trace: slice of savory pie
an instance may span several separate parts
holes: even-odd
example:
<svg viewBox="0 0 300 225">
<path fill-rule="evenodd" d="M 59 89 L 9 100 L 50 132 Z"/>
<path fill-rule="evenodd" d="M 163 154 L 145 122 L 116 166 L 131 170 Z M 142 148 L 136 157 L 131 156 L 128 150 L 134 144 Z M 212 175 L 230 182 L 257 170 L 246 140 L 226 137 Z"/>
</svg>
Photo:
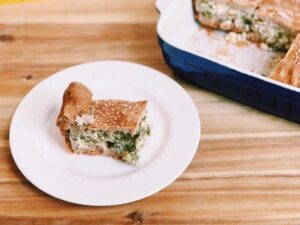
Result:
<svg viewBox="0 0 300 225">
<path fill-rule="evenodd" d="M 147 106 L 147 101 L 141 101 L 131 102 L 123 100 L 99 100 L 93 101 L 91 92 L 87 87 L 82 84 L 77 82 L 72 82 L 64 92 L 63 101 L 60 113 L 57 119 L 57 125 L 65 139 L 66 146 L 74 153 L 94 155 L 101 154 L 122 160 L 135 165 L 139 159 L 138 152 L 145 142 L 146 138 L 150 133 L 150 128 L 146 120 Z"/>
<path fill-rule="evenodd" d="M 245 39 L 262 44 L 274 50 L 280 50 L 287 51 L 296 35 L 300 30 L 300 7 L 299 0 L 193 0 L 195 18 L 202 24 L 210 27 L 227 31 L 231 31 L 244 34 Z"/>
<path fill-rule="evenodd" d="M 275 68 L 272 72 L 270 76 L 270 78 L 298 87 L 300 87 L 300 34 L 298 34 L 295 40 L 291 46 L 289 50 L 283 59 L 277 64 Z"/>
</svg>

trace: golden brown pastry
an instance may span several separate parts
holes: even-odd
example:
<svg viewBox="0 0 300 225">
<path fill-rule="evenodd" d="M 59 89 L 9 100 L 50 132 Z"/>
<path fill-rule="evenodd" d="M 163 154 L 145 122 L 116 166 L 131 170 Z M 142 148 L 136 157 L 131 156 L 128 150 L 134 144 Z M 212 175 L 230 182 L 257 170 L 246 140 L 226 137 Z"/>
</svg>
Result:
<svg viewBox="0 0 300 225">
<path fill-rule="evenodd" d="M 298 87 L 300 87 L 300 35 L 299 33 L 284 58 L 280 61 L 272 72 L 270 76 L 270 78 Z"/>
<path fill-rule="evenodd" d="M 136 164 L 139 157 L 138 152 L 145 142 L 146 138 L 151 131 L 146 119 L 147 107 L 147 101 L 140 101 L 132 102 L 124 100 L 92 100 L 92 92 L 85 86 L 78 82 L 72 82 L 64 92 L 63 101 L 60 113 L 57 119 L 57 124 L 65 140 L 66 146 L 71 152 L 80 154 L 97 155 L 101 154 L 125 161 L 131 164 Z"/>
<path fill-rule="evenodd" d="M 240 33 L 245 33 L 246 39 L 254 42 L 267 44 L 265 45 L 274 50 L 280 50 L 287 51 L 296 35 L 300 30 L 300 0 L 193 0 L 195 18 L 202 24 L 210 27 L 227 31 L 232 31 Z"/>
</svg>

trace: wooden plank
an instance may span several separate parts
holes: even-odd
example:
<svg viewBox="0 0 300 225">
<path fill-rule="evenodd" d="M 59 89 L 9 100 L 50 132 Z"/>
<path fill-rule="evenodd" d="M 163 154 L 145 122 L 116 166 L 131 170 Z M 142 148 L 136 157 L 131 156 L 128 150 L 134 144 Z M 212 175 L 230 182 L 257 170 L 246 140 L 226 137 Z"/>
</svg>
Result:
<svg viewBox="0 0 300 225">
<path fill-rule="evenodd" d="M 296 124 L 240 104 L 189 84 L 174 76 L 163 60 L 156 36 L 156 22 L 159 16 L 154 7 L 155 0 L 127 1 L 91 0 L 87 1 L 71 0 L 46 0 L 19 4 L 0 6 L 0 224 L 9 225 L 20 224 L 24 225 L 39 224 L 64 225 L 95 224 L 188 224 L 219 225 L 235 224 L 246 225 L 271 225 L 300 224 L 300 126 Z M 31 185 L 17 168 L 12 158 L 9 146 L 9 127 L 14 110 L 26 93 L 38 83 L 54 73 L 72 65 L 91 61 L 108 59 L 131 61 L 144 64 L 164 72 L 181 84 L 193 99 L 201 116 L 202 134 L 198 152 L 189 167 L 173 184 L 151 197 L 125 205 L 109 207 L 89 207 L 70 204 L 49 196 Z"/>
<path fill-rule="evenodd" d="M 60 23 L 64 24 L 69 23 L 75 23 L 79 24 L 86 23 L 129 23 L 127 22 L 136 23 L 155 23 L 159 15 L 155 9 L 155 0 L 138 0 L 138 4 L 136 0 L 128 0 L 124 1 L 120 0 L 116 1 L 104 0 L 89 0 L 88 2 L 82 1 L 64 0 L 63 5 L 60 0 L 52 0 L 50 1 L 44 0 L 29 2 L 25 4 L 3 5 L 0 9 L 0 23 L 13 24 L 35 24 L 40 23 L 44 24 L 55 23 Z"/>
</svg>

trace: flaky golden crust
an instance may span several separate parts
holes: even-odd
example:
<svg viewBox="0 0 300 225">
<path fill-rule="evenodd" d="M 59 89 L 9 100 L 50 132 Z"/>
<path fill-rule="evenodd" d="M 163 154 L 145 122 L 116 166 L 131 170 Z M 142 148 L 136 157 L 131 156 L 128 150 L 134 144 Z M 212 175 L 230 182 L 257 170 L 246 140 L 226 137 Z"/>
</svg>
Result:
<svg viewBox="0 0 300 225">
<path fill-rule="evenodd" d="M 270 76 L 272 79 L 292 85 L 298 87 L 300 87 L 300 35 L 299 33 L 290 48 L 285 57 L 280 61 L 272 72 Z"/>
<path fill-rule="evenodd" d="M 98 100 L 91 103 L 90 114 L 94 115 L 95 122 L 87 127 L 96 130 L 106 130 L 110 132 L 118 131 L 122 131 L 130 133 L 134 135 L 139 126 L 140 122 L 145 114 L 147 106 L 147 101 L 142 101 L 132 102 L 121 100 Z"/>
<path fill-rule="evenodd" d="M 271 21 L 278 24 L 282 25 L 296 34 L 296 33 L 300 32 L 300 0 L 214 0 L 214 2 L 227 5 L 235 9 L 243 11 L 251 11 L 255 9 L 259 16 L 263 19 L 267 21 Z M 193 0 L 194 12 L 195 18 L 205 25 L 213 28 L 217 28 L 221 29 L 219 21 L 214 21 L 207 18 L 201 15 L 196 9 L 196 4 L 197 0 Z M 232 30 L 238 32 L 238 30 Z"/>
<path fill-rule="evenodd" d="M 81 153 L 77 153 L 77 154 L 81 154 L 93 156 L 102 155 L 110 157 L 116 159 L 120 160 L 123 158 L 120 155 L 113 151 L 108 151 L 110 152 L 105 151 L 101 148 L 99 148 L 95 149 L 85 150 L 85 151 Z M 69 146 L 69 150 L 72 152 L 73 152 L 72 148 L 70 147 L 72 146 Z"/>
<path fill-rule="evenodd" d="M 63 97 L 63 101 L 60 113 L 57 119 L 57 126 L 63 131 L 67 130 L 70 128 L 70 124 L 72 124 L 75 120 L 76 116 L 81 114 L 83 113 L 87 113 L 92 102 L 92 94 L 90 90 L 85 86 L 82 84 L 78 82 L 72 82 L 65 91 Z"/>
<path fill-rule="evenodd" d="M 141 101 L 131 102 L 123 100 L 99 100 L 93 101 L 91 91 L 84 85 L 78 82 L 72 82 L 67 88 L 64 93 L 62 107 L 57 119 L 57 124 L 65 140 L 66 147 L 72 152 L 74 152 L 69 138 L 69 133 L 70 127 L 76 123 L 76 117 L 81 116 L 85 114 L 93 116 L 94 122 L 84 126 L 88 129 L 95 130 L 105 130 L 110 132 L 119 131 L 127 132 L 134 135 L 139 127 L 139 125 L 146 112 L 147 105 L 147 101 Z M 111 151 L 111 152 L 104 151 L 103 149 L 97 148 L 97 149 L 84 150 L 84 154 L 93 155 L 97 155 L 101 154 L 120 159 L 119 155 Z"/>
<path fill-rule="evenodd" d="M 280 0 L 282 1 L 276 0 L 278 1 L 272 0 L 264 0 L 266 1 L 261 1 L 262 3 L 259 9 L 258 10 L 259 17 L 265 20 L 274 22 L 283 26 L 287 28 L 293 32 L 295 34 L 299 32 L 300 32 L 300 1 L 296 0 Z"/>
<path fill-rule="evenodd" d="M 104 151 L 102 148 L 99 148 L 95 149 L 85 150 L 84 153 L 78 153 L 80 154 L 89 155 L 91 156 L 102 155 L 114 158 L 114 159 L 118 159 L 120 160 L 123 158 L 120 155 L 113 151 L 108 151 L 110 152 Z"/>
<path fill-rule="evenodd" d="M 68 132 L 72 123 L 74 123 L 76 116 L 81 114 L 84 113 L 88 112 L 90 104 L 92 103 L 92 94 L 90 90 L 85 86 L 82 84 L 78 82 L 72 82 L 67 88 L 64 93 L 63 98 L 62 106 L 56 123 L 64 137 L 66 146 L 72 152 L 72 148 L 68 137 L 69 133 Z"/>
</svg>

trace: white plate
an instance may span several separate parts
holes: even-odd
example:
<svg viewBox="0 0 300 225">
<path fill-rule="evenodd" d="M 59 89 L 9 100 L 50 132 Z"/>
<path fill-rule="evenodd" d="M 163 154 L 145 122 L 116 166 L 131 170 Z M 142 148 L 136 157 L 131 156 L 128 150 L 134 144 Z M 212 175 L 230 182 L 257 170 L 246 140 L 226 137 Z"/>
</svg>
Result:
<svg viewBox="0 0 300 225">
<path fill-rule="evenodd" d="M 122 204 L 138 200 L 154 194 L 171 183 L 181 174 L 191 161 L 197 149 L 200 137 L 200 122 L 196 108 L 188 94 L 178 84 L 168 77 L 157 71 L 141 65 L 125 62 L 111 61 L 89 63 L 72 67 L 57 73 L 42 82 L 30 91 L 19 105 L 14 115 L 10 129 L 10 144 L 13 157 L 18 167 L 30 182 L 43 191 L 57 198 L 70 202 L 86 205 L 100 206 Z M 61 135 L 55 124 L 57 116 L 61 106 L 63 92 L 71 81 L 80 81 L 92 89 L 94 99 L 105 98 L 115 98 L 131 100 L 140 100 L 145 99 L 149 100 L 148 115 L 149 121 L 152 127 L 152 132 L 140 154 L 140 166 L 134 166 L 103 156 L 94 156 L 76 155 L 66 151 Z"/>
</svg>

